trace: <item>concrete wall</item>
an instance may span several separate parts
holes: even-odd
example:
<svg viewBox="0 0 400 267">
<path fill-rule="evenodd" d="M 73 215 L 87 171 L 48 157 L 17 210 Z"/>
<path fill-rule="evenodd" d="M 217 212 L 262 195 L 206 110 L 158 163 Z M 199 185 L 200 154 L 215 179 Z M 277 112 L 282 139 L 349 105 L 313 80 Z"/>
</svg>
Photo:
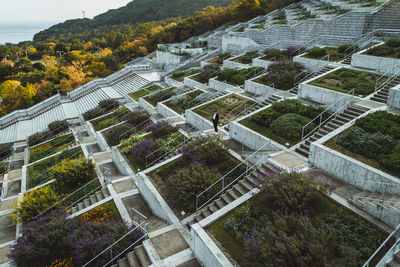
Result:
<svg viewBox="0 0 400 267">
<path fill-rule="evenodd" d="M 198 129 L 202 131 L 208 130 L 209 129 L 213 129 L 213 125 L 211 121 L 209 121 L 191 110 L 186 110 L 185 113 L 185 121 L 190 124 L 194 126 Z"/>
<path fill-rule="evenodd" d="M 351 65 L 355 67 L 357 67 L 377 70 L 378 71 L 382 73 L 386 73 L 393 74 L 398 73 L 400 70 L 400 59 L 389 58 L 383 57 L 379 57 L 361 54 L 362 53 L 357 53 L 359 54 L 353 54 L 352 56 Z M 395 68 L 393 67 L 398 66 Z"/>
<path fill-rule="evenodd" d="M 217 80 L 214 78 L 213 78 L 209 80 L 209 87 L 217 91 L 224 91 L 229 88 L 235 88 L 240 89 L 240 87 L 234 86 L 227 83 L 222 82 Z"/>
<path fill-rule="evenodd" d="M 388 100 L 387 104 L 392 107 L 400 109 L 400 85 L 397 85 L 397 86 L 390 89 L 389 88 L 389 93 Z"/>
<path fill-rule="evenodd" d="M 209 49 L 212 48 L 217 48 L 221 47 L 222 43 L 222 39 L 221 36 L 211 36 L 207 37 L 207 46 Z"/>
<path fill-rule="evenodd" d="M 205 85 L 199 82 L 194 80 L 189 77 L 185 77 L 184 80 L 184 85 L 192 88 L 201 87 L 205 87 Z"/>
<path fill-rule="evenodd" d="M 154 106 L 153 106 L 148 102 L 143 98 L 145 97 L 140 97 L 139 99 L 138 106 L 143 109 L 145 109 L 145 110 L 154 108 Z"/>
<path fill-rule="evenodd" d="M 307 58 L 306 58 L 302 56 L 308 53 L 304 53 L 304 54 L 296 56 L 293 59 L 294 62 L 296 62 L 300 63 L 306 67 L 309 71 L 313 72 L 317 72 L 319 71 L 327 65 L 329 64 L 329 61 L 325 61 Z"/>
<path fill-rule="evenodd" d="M 400 179 L 390 175 L 380 170 L 374 168 L 359 161 L 353 159 L 319 143 L 325 142 L 324 138 L 317 142 L 311 143 L 310 150 L 309 162 L 315 166 L 341 179 L 346 182 L 355 185 L 358 189 L 381 193 L 398 194 L 400 191 Z M 390 183 L 390 187 L 386 185 Z"/>
<path fill-rule="evenodd" d="M 225 51 L 231 51 L 231 48 L 234 48 L 235 51 L 232 52 L 241 52 L 248 51 L 252 49 L 254 50 L 254 48 L 260 46 L 254 41 L 248 37 L 241 37 L 225 35 L 222 38 L 222 50 Z"/>
<path fill-rule="evenodd" d="M 234 121 L 229 124 L 229 134 L 231 138 L 243 144 L 251 149 L 256 150 L 260 149 L 266 144 L 271 143 L 267 146 L 262 150 L 268 151 L 284 149 L 285 147 L 276 142 L 250 129 L 239 123 Z"/>
<path fill-rule="evenodd" d="M 163 103 L 159 102 L 158 104 L 157 102 L 157 112 L 162 115 L 162 116 L 166 118 L 171 117 L 177 116 L 181 115 L 179 114 L 167 106 Z"/>
<path fill-rule="evenodd" d="M 245 68 L 249 68 L 250 66 L 250 64 L 243 64 L 238 62 L 230 61 L 235 58 L 237 57 L 234 57 L 223 61 L 223 67 L 226 68 L 236 69 Z"/>
<path fill-rule="evenodd" d="M 263 60 L 262 60 L 260 56 L 259 58 L 254 58 L 252 61 L 252 66 L 256 66 L 266 68 L 266 69 L 268 68 L 270 64 L 274 63 L 273 61 Z"/>
<path fill-rule="evenodd" d="M 212 267 L 233 267 L 232 263 L 231 263 L 219 248 L 198 223 L 191 226 L 191 234 L 192 240 L 191 247 L 197 259 L 201 262 L 203 266 Z"/>
<path fill-rule="evenodd" d="M 183 83 L 169 77 L 165 77 L 165 83 L 166 83 L 171 86 L 182 86 Z"/>
<path fill-rule="evenodd" d="M 156 60 L 158 63 L 165 64 L 177 64 L 182 62 L 184 58 L 183 56 L 177 55 L 167 52 L 165 52 L 157 50 L 156 53 Z"/>
<path fill-rule="evenodd" d="M 269 86 L 258 83 L 253 81 L 254 79 L 252 80 L 247 80 L 246 79 L 244 88 L 245 92 L 247 92 L 260 96 L 268 97 L 274 94 L 282 91 Z M 259 78 L 260 77 L 256 77 L 255 79 Z"/>
</svg>

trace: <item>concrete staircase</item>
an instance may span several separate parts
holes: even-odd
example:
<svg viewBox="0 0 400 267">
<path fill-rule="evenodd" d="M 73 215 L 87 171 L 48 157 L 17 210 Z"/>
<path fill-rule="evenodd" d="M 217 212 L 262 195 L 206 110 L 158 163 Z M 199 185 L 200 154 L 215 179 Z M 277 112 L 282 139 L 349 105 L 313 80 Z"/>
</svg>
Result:
<svg viewBox="0 0 400 267">
<path fill-rule="evenodd" d="M 305 79 L 308 80 L 318 76 L 332 70 L 337 67 L 333 67 L 328 65 L 329 66 L 326 66 L 319 71 L 312 74 Z M 298 91 L 298 85 L 303 81 L 298 81 L 300 82 L 296 84 L 294 88 L 290 89 L 289 92 L 297 95 Z"/>
<path fill-rule="evenodd" d="M 77 108 L 80 113 L 84 113 L 89 110 L 94 108 L 97 107 L 98 103 L 103 100 L 111 98 L 101 89 L 98 89 L 80 98 L 75 100 L 74 102 Z"/>
<path fill-rule="evenodd" d="M 390 87 L 391 88 L 400 84 L 400 77 L 396 76 L 398 77 L 395 77 L 385 86 L 380 90 L 373 95 L 370 100 L 386 104 L 388 97 Z"/>
<path fill-rule="evenodd" d="M 350 106 L 341 113 L 337 115 L 331 120 L 323 126 L 316 132 L 298 147 L 294 150 L 304 156 L 308 158 L 309 154 L 310 146 L 311 142 L 316 141 L 324 136 L 340 127 L 350 121 L 355 119 L 367 111 L 368 109 L 361 107 Z"/>
<path fill-rule="evenodd" d="M 110 196 L 110 194 L 107 188 L 101 188 L 101 190 L 100 191 L 96 191 L 95 194 L 92 195 L 76 205 L 77 206 L 72 207 L 72 213 L 75 213 L 92 205 Z"/>
<path fill-rule="evenodd" d="M 212 214 L 255 188 L 259 186 L 259 178 L 268 176 L 270 174 L 275 172 L 276 168 L 268 163 L 263 163 L 262 165 L 253 171 L 243 179 L 240 180 L 218 198 L 200 210 L 195 213 L 193 220 L 189 221 L 187 225 L 191 225 L 199 222 Z"/>
<path fill-rule="evenodd" d="M 146 267 L 152 265 L 152 263 L 149 258 L 147 253 L 143 245 L 134 248 L 134 251 L 127 253 L 125 257 L 121 259 L 119 259 L 117 264 L 112 265 L 112 267 Z"/>
<path fill-rule="evenodd" d="M 283 97 L 275 95 L 271 95 L 271 96 L 263 101 L 262 104 L 265 106 L 272 104 L 272 103 L 277 102 L 283 99 Z"/>
</svg>

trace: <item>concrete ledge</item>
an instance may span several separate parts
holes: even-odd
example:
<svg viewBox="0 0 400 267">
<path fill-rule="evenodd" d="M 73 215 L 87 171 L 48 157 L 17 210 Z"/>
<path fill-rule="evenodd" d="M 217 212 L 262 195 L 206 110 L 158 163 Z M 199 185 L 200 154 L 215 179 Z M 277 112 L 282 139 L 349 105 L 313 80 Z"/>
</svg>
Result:
<svg viewBox="0 0 400 267">
<path fill-rule="evenodd" d="M 179 114 L 175 111 L 167 106 L 164 101 L 163 103 L 159 102 L 158 102 L 157 105 L 157 112 L 162 115 L 162 116 L 166 118 L 170 117 L 181 116 L 181 114 Z"/>
<path fill-rule="evenodd" d="M 183 83 L 184 85 L 189 87 L 192 88 L 199 88 L 197 87 L 203 88 L 201 87 L 206 87 L 206 85 L 204 85 L 204 84 L 190 78 L 191 76 L 187 77 L 184 77 L 184 81 Z M 194 76 L 200 73 L 195 73 L 197 74 L 191 75 Z"/>
<path fill-rule="evenodd" d="M 312 72 L 317 72 L 324 68 L 325 66 L 329 65 L 330 62 L 329 61 L 325 61 L 303 57 L 303 56 L 307 54 L 309 52 L 306 52 L 293 58 L 293 61 L 301 64 L 305 66 L 307 69 L 308 70 Z"/>
<path fill-rule="evenodd" d="M 271 146 L 266 146 L 262 151 L 283 150 L 287 149 L 282 145 L 254 131 L 239 123 L 234 121 L 230 123 L 229 128 L 230 129 L 229 134 L 231 138 L 237 141 L 254 150 L 258 150 L 267 143 L 271 142 Z"/>
<path fill-rule="evenodd" d="M 193 111 L 191 110 L 186 110 L 185 113 L 185 118 L 186 122 L 194 126 L 198 129 L 202 131 L 213 129 L 213 124 L 205 118 L 204 118 Z"/>
<path fill-rule="evenodd" d="M 389 89 L 389 94 L 387 104 L 392 107 L 399 109 L 400 109 L 400 85 L 397 86 Z"/>
<path fill-rule="evenodd" d="M 231 85 L 227 83 L 219 81 L 214 78 L 213 78 L 209 80 L 209 87 L 217 91 L 225 91 L 225 90 L 230 88 L 234 88 L 238 90 L 241 90 L 241 88 L 237 86 Z"/>
<path fill-rule="evenodd" d="M 165 77 L 165 83 L 171 86 L 182 86 L 183 84 L 183 83 L 169 77 Z"/>
<path fill-rule="evenodd" d="M 276 93 L 283 92 L 282 90 L 275 89 L 275 88 L 253 81 L 258 78 L 262 76 L 259 76 L 254 79 L 250 80 L 246 80 L 245 83 L 244 88 L 245 92 L 251 93 L 255 95 L 260 96 L 268 97 Z"/>
<path fill-rule="evenodd" d="M 384 73 L 395 74 L 398 69 L 398 68 L 393 69 L 394 66 L 400 66 L 400 59 L 389 58 L 385 57 L 380 57 L 368 55 L 364 55 L 365 50 L 359 53 L 355 54 L 352 55 L 351 65 L 355 67 L 365 68 L 370 69 L 376 70 L 382 73 Z"/>
<path fill-rule="evenodd" d="M 155 108 L 154 106 L 144 99 L 144 97 L 140 97 L 139 99 L 138 106 L 143 109 L 148 110 L 146 109 L 151 109 Z"/>
<path fill-rule="evenodd" d="M 250 64 L 243 64 L 238 62 L 230 61 L 233 59 L 238 57 L 240 56 L 235 56 L 237 57 L 233 57 L 226 60 L 223 60 L 223 68 L 229 68 L 236 69 L 245 68 L 249 68 L 250 66 Z"/>
<path fill-rule="evenodd" d="M 268 68 L 270 64 L 275 63 L 272 61 L 264 60 L 260 59 L 264 56 L 260 56 L 262 57 L 254 58 L 252 61 L 252 66 L 261 67 L 265 68 L 266 69 Z"/>
</svg>

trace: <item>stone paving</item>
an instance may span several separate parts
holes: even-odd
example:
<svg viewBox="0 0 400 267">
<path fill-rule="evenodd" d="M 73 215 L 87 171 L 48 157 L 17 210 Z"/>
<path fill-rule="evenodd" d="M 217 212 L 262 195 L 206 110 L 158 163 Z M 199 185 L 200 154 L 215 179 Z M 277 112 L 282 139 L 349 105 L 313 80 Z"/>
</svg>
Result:
<svg viewBox="0 0 400 267">
<path fill-rule="evenodd" d="M 8 262 L 9 260 L 7 256 L 8 252 L 9 254 L 10 246 L 6 246 L 8 247 L 0 248 L 0 264 L 2 264 Z"/>
<path fill-rule="evenodd" d="M 132 179 L 128 179 L 120 182 L 114 183 L 113 184 L 113 185 L 117 193 L 120 193 L 125 192 L 134 189 L 138 188 L 137 187 L 135 183 L 134 183 Z"/>
<path fill-rule="evenodd" d="M 174 229 L 174 230 L 161 234 L 149 239 L 151 240 L 161 259 L 164 259 L 168 257 L 186 249 L 189 247 L 185 240 L 182 236 L 180 232 L 178 230 Z"/>
<path fill-rule="evenodd" d="M 11 214 L 7 214 L 7 215 L 0 216 L 0 244 L 6 243 L 11 241 L 15 239 L 16 233 L 16 225 L 14 224 L 14 220 Z"/>
<path fill-rule="evenodd" d="M 308 162 L 308 161 L 305 160 L 299 157 L 294 154 L 286 152 L 287 153 L 280 154 L 274 157 L 271 158 L 276 161 L 289 168 L 295 168 L 299 166 Z"/>
</svg>

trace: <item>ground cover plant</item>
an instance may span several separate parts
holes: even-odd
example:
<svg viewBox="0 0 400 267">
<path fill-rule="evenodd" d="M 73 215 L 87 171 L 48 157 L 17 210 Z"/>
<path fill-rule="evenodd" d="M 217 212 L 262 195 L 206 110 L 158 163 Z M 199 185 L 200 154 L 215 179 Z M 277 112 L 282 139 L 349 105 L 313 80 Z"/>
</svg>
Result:
<svg viewBox="0 0 400 267">
<path fill-rule="evenodd" d="M 72 134 L 62 135 L 57 137 L 48 142 L 42 144 L 30 149 L 29 151 L 30 155 L 30 159 L 29 162 L 31 163 L 56 153 L 60 151 L 73 144 L 75 141 L 74 135 L 71 133 Z"/>
<path fill-rule="evenodd" d="M 227 153 L 227 143 L 214 136 L 198 137 L 191 142 L 186 143 L 181 149 L 182 157 L 159 168 L 153 171 L 149 174 L 167 201 L 173 208 L 177 214 L 181 214 L 181 211 L 192 212 L 195 210 L 195 205 L 196 195 L 198 194 L 235 167 L 239 162 Z M 228 183 L 240 175 L 245 171 L 245 166 L 236 169 L 226 177 L 226 183 Z M 205 198 L 213 196 L 217 191 L 213 190 L 204 195 Z"/>
<path fill-rule="evenodd" d="M 79 217 L 81 223 L 87 223 L 89 222 L 98 224 L 104 222 L 104 221 L 119 220 L 121 219 L 121 215 L 119 213 L 114 201 L 111 201 L 96 207 L 83 214 Z"/>
<path fill-rule="evenodd" d="M 364 54 L 370 55 L 374 56 L 385 57 L 400 59 L 400 39 L 392 39 L 394 38 L 387 40 L 384 44 L 377 46 L 374 47 L 366 51 Z"/>
<path fill-rule="evenodd" d="M 243 69 L 229 69 L 229 68 L 219 71 L 217 76 L 217 80 L 219 81 L 228 83 L 235 86 L 239 86 L 244 85 L 244 81 L 253 77 L 260 73 L 265 69 L 261 67 L 249 67 L 251 68 Z"/>
<path fill-rule="evenodd" d="M 225 60 L 231 57 L 231 54 L 228 52 L 220 54 L 219 53 L 218 57 L 214 58 L 211 59 L 206 62 L 218 64 L 223 64 L 223 60 Z"/>
<path fill-rule="evenodd" d="M 51 139 L 60 135 L 64 133 L 69 130 L 69 125 L 67 121 L 63 120 L 65 121 L 55 121 L 49 124 L 48 125 L 48 130 L 47 130 L 33 134 L 28 137 L 28 146 L 33 146 L 41 143 Z"/>
<path fill-rule="evenodd" d="M 378 111 L 358 119 L 352 127 L 336 137 L 328 141 L 325 145 L 347 155 L 363 162 L 371 166 L 382 170 L 400 178 L 400 115 L 396 115 L 385 111 Z"/>
<path fill-rule="evenodd" d="M 259 57 L 261 55 L 256 51 L 251 51 L 247 52 L 243 55 L 230 59 L 230 61 L 239 62 L 237 63 L 246 64 L 250 64 L 252 63 L 252 59 Z"/>
<path fill-rule="evenodd" d="M 98 106 L 82 114 L 83 118 L 86 120 L 91 120 L 95 118 L 105 114 L 109 112 L 114 109 L 118 108 L 120 104 L 118 100 L 114 99 L 105 99 L 107 100 L 103 100 L 98 103 Z"/>
<path fill-rule="evenodd" d="M 104 117 L 102 117 L 92 121 L 91 122 L 95 130 L 98 131 L 109 127 L 122 121 L 123 117 L 129 110 L 127 107 L 120 107 L 112 112 L 112 113 Z"/>
<path fill-rule="evenodd" d="M 22 226 L 21 232 L 22 236 L 17 238 L 10 250 L 9 257 L 19 266 L 47 266 L 60 262 L 67 262 L 73 266 L 82 266 L 113 243 L 129 232 L 132 228 L 127 226 L 122 220 L 82 221 L 78 219 L 67 219 L 66 214 L 62 212 L 48 214 Z M 142 234 L 136 230 L 114 246 L 113 251 L 116 255 L 141 238 Z M 105 253 L 92 263 L 92 266 L 102 266 L 111 259 L 109 253 Z M 141 241 L 136 244 L 140 245 Z"/>
<path fill-rule="evenodd" d="M 335 91 L 346 93 L 353 89 L 355 90 L 355 94 L 364 97 L 374 92 L 377 79 L 382 76 L 381 75 L 369 72 L 365 72 L 346 68 L 342 68 L 327 74 L 309 83 L 311 85 L 321 87 Z M 378 82 L 378 86 L 382 84 L 386 80 L 381 78 Z"/>
<path fill-rule="evenodd" d="M 182 82 L 183 82 L 184 77 L 190 76 L 201 71 L 200 69 L 188 69 L 190 70 L 180 71 L 174 72 L 171 76 L 171 78 L 177 81 Z"/>
<path fill-rule="evenodd" d="M 151 104 L 151 105 L 156 106 L 158 102 L 161 102 L 170 98 L 173 96 L 181 94 L 185 91 L 184 87 L 180 87 L 178 88 L 174 87 L 170 87 L 170 88 L 163 90 L 154 92 L 150 94 L 145 97 L 145 100 Z"/>
<path fill-rule="evenodd" d="M 209 64 L 205 66 L 204 66 L 203 70 L 199 73 L 195 75 L 190 77 L 190 79 L 192 79 L 196 81 L 204 84 L 208 84 L 209 80 L 210 79 L 216 77 L 217 73 L 218 72 L 220 68 L 218 64 Z"/>
<path fill-rule="evenodd" d="M 168 101 L 164 103 L 164 104 L 180 114 L 184 113 L 186 109 L 189 109 L 197 105 L 199 102 L 197 97 L 202 94 L 204 94 L 204 92 L 200 90 L 196 90 L 187 94 L 174 96 Z"/>
<path fill-rule="evenodd" d="M 387 236 L 362 219 L 344 209 L 326 197 L 323 193 L 327 193 L 327 185 L 316 182 L 310 177 L 299 173 L 280 173 L 268 175 L 270 177 L 260 177 L 261 191 L 246 203 L 210 226 L 209 231 L 241 266 L 359 266 L 366 261 Z"/>
<path fill-rule="evenodd" d="M 339 48 L 331 47 L 314 47 L 307 51 L 307 53 L 301 57 L 320 60 L 324 59 L 326 61 L 333 61 L 338 62 L 343 60 L 347 49 L 355 51 L 358 47 L 349 44 L 345 44 L 338 47 Z"/>
<path fill-rule="evenodd" d="M 35 163 L 27 168 L 28 175 L 27 182 L 28 188 L 34 187 L 51 178 L 49 171 L 51 167 L 61 163 L 63 159 L 80 157 L 78 155 L 84 155 L 80 146 L 74 148 L 65 150 L 61 152 L 61 153 L 47 159 L 42 160 Z"/>
<path fill-rule="evenodd" d="M 156 84 L 154 84 L 150 86 L 134 92 L 134 93 L 129 94 L 135 101 L 139 101 L 139 98 L 147 95 L 155 91 L 162 90 L 162 89 L 163 88 Z"/>
<path fill-rule="evenodd" d="M 245 109 L 250 107 L 255 104 L 255 102 L 246 98 L 236 95 L 231 94 L 225 97 L 216 100 L 212 102 L 208 103 L 193 110 L 196 113 L 211 121 L 214 113 L 217 109 L 220 117 L 219 124 L 222 125 L 227 124 L 243 112 Z"/>
<path fill-rule="evenodd" d="M 289 99 L 273 103 L 271 107 L 261 111 L 239 122 L 249 128 L 263 135 L 284 145 L 287 143 L 293 145 L 300 141 L 302 136 L 302 128 L 321 113 L 325 109 L 308 105 L 304 105 L 300 100 Z M 314 122 L 305 127 L 305 134 L 306 134 L 313 130 L 318 125 Z M 329 117 L 329 113 L 323 114 L 323 120 Z"/>
<path fill-rule="evenodd" d="M 304 71 L 305 67 L 301 64 L 296 62 L 290 61 L 279 61 L 274 63 L 273 63 L 268 66 L 268 73 L 252 81 L 263 84 L 268 86 L 272 86 L 277 89 L 283 90 L 287 90 L 291 89 L 295 86 L 295 82 L 298 82 L 307 75 Z"/>
</svg>

